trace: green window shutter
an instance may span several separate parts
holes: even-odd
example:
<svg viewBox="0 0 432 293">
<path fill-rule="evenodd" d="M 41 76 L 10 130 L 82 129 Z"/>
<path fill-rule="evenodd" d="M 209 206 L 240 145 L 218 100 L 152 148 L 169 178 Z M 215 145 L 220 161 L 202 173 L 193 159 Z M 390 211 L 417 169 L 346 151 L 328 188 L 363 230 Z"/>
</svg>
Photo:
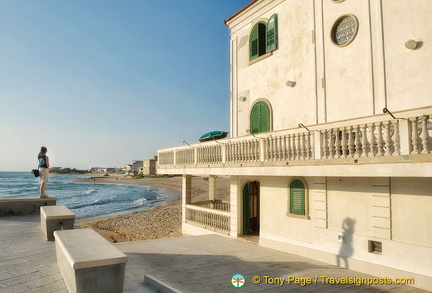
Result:
<svg viewBox="0 0 432 293">
<path fill-rule="evenodd" d="M 304 215 L 305 215 L 305 191 L 303 183 L 299 180 L 295 180 L 291 183 L 290 188 L 290 204 L 289 211 L 291 214 Z"/>
<path fill-rule="evenodd" d="M 277 14 L 273 14 L 270 18 L 268 22 L 267 29 L 267 34 L 266 41 L 267 45 L 266 47 L 266 51 L 269 52 L 276 50 L 278 48 L 278 44 L 277 23 Z"/>
<path fill-rule="evenodd" d="M 265 102 L 259 101 L 261 102 L 256 103 L 252 109 L 250 119 L 250 129 L 252 133 L 255 133 L 266 132 L 270 131 L 270 111 L 268 106 Z"/>
<path fill-rule="evenodd" d="M 252 60 L 258 57 L 259 56 L 258 37 L 258 25 L 259 24 L 255 25 L 251 32 L 249 43 L 250 53 L 250 60 Z"/>
<path fill-rule="evenodd" d="M 266 103 L 262 102 L 260 104 L 260 131 L 258 132 L 266 132 L 270 131 L 270 112 L 268 107 Z"/>
<path fill-rule="evenodd" d="M 256 104 L 253 108 L 251 112 L 250 124 L 251 123 L 250 129 L 252 133 L 257 133 L 261 131 L 259 131 L 260 125 L 260 116 L 259 111 L 260 113 L 259 104 Z"/>
</svg>

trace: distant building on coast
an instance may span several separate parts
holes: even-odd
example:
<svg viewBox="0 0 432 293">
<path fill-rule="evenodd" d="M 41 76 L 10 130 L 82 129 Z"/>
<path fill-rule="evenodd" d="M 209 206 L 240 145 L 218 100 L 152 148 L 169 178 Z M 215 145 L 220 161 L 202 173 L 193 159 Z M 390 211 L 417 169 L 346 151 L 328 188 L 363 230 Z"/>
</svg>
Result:
<svg viewBox="0 0 432 293">
<path fill-rule="evenodd" d="M 142 173 L 145 175 L 156 175 L 157 173 L 157 156 L 153 156 L 153 158 L 149 159 L 143 160 L 143 164 Z"/>
<path fill-rule="evenodd" d="M 384 277 L 415 277 L 415 286 L 432 290 L 432 49 L 431 2 L 426 0 L 367 1 L 363 0 L 255 0 L 225 21 L 230 30 L 230 132 L 232 138 L 158 150 L 158 174 L 183 174 L 183 232 L 189 234 L 220 233 L 236 238 L 257 238 L 260 245 L 290 252 L 351 269 Z M 206 202 L 191 203 L 191 176 L 209 175 L 209 198 Z M 215 188 L 218 176 L 231 177 L 230 202 L 216 201 Z"/>
<path fill-rule="evenodd" d="M 150 159 L 140 160 L 133 161 L 133 162 L 130 166 L 129 171 L 128 169 L 127 173 L 131 173 L 137 175 L 156 175 L 156 170 L 157 156 L 154 156 L 154 157 Z"/>
<path fill-rule="evenodd" d="M 89 172 L 94 173 L 101 173 L 103 172 L 103 168 L 101 167 L 90 167 L 88 170 Z"/>
<path fill-rule="evenodd" d="M 143 162 L 142 160 L 135 160 L 137 161 L 133 161 L 132 166 L 130 172 L 134 174 L 142 174 Z"/>
</svg>

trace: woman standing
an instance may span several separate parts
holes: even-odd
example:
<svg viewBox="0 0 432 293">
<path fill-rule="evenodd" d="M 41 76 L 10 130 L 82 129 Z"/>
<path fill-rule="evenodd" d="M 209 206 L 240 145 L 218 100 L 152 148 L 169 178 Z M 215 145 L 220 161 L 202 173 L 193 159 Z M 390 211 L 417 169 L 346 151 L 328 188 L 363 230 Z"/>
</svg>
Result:
<svg viewBox="0 0 432 293">
<path fill-rule="evenodd" d="M 38 155 L 38 160 L 39 164 L 38 167 L 40 175 L 40 197 L 43 198 L 49 197 L 45 194 L 45 192 L 46 185 L 49 181 L 49 169 L 50 165 L 49 162 L 49 158 L 50 157 L 46 156 L 47 151 L 47 148 L 43 146 L 42 145 L 40 153 Z"/>
</svg>

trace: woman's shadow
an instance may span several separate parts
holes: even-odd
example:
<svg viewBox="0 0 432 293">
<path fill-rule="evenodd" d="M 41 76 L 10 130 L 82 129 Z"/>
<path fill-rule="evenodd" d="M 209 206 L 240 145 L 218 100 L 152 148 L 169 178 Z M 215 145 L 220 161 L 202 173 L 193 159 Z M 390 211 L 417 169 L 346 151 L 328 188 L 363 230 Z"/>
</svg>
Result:
<svg viewBox="0 0 432 293">
<path fill-rule="evenodd" d="M 337 260 L 337 266 L 341 266 L 341 259 L 343 259 L 345 263 L 345 268 L 348 268 L 348 258 L 352 256 L 354 251 L 353 248 L 352 243 L 354 230 L 354 226 L 356 222 L 356 220 L 349 217 L 348 217 L 346 218 L 345 218 L 342 224 L 342 229 L 343 229 L 341 242 L 342 242 L 338 255 L 336 256 Z"/>
</svg>

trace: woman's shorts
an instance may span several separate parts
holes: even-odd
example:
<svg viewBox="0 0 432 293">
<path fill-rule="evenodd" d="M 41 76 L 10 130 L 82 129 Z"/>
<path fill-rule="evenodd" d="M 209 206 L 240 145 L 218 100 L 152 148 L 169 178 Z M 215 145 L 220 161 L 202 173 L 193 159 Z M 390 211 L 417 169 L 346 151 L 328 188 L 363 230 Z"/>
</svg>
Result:
<svg viewBox="0 0 432 293">
<path fill-rule="evenodd" d="M 40 183 L 48 183 L 49 181 L 49 169 L 47 168 L 39 168 L 40 175 L 39 179 L 40 177 Z"/>
</svg>

